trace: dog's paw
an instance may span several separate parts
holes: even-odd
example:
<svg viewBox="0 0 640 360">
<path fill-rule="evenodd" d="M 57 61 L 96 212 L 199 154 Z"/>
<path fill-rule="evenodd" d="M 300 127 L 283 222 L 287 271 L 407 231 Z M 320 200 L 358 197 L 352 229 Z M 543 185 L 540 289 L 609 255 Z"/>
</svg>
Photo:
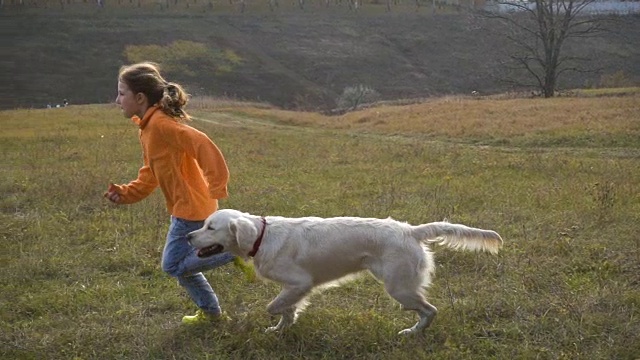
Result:
<svg viewBox="0 0 640 360">
<path fill-rule="evenodd" d="M 413 328 L 409 328 L 409 329 L 400 330 L 398 333 L 398 335 L 406 336 L 410 336 L 414 335 L 417 331 Z"/>
<path fill-rule="evenodd" d="M 281 329 L 277 326 L 273 326 L 269 327 L 265 329 L 265 333 L 272 333 L 277 332 Z"/>
</svg>

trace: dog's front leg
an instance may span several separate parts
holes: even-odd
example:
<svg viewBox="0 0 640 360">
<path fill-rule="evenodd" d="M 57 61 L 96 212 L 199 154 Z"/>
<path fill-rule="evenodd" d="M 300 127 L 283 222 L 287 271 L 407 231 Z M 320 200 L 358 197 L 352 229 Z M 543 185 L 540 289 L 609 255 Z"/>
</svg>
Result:
<svg viewBox="0 0 640 360">
<path fill-rule="evenodd" d="M 282 315 L 279 321 L 276 326 L 272 326 L 267 328 L 265 332 L 269 333 L 270 332 L 276 332 L 281 330 L 292 325 L 295 321 L 295 308 L 292 307 L 282 312 Z"/>
<path fill-rule="evenodd" d="M 272 315 L 283 315 L 276 326 L 268 328 L 266 332 L 276 331 L 280 330 L 291 325 L 295 322 L 297 315 L 297 304 L 301 302 L 310 291 L 311 286 L 285 286 L 278 296 L 267 306 L 267 311 Z"/>
</svg>

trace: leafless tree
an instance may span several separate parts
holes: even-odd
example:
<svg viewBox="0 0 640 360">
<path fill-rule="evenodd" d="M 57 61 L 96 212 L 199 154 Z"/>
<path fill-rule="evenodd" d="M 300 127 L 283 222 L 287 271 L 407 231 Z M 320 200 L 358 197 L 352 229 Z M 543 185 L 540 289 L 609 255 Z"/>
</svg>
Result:
<svg viewBox="0 0 640 360">
<path fill-rule="evenodd" d="M 588 13 L 588 7 L 597 0 L 532 0 L 528 2 L 513 0 L 499 0 L 493 8 L 486 13 L 489 18 L 499 20 L 505 23 L 508 29 L 505 35 L 515 50 L 510 55 L 510 65 L 520 69 L 524 69 L 531 77 L 533 83 L 528 84 L 538 88 L 541 95 L 547 98 L 554 96 L 559 76 L 568 71 L 592 71 L 583 66 L 587 58 L 568 54 L 564 49 L 569 41 L 600 35 L 604 28 L 606 17 Z"/>
</svg>

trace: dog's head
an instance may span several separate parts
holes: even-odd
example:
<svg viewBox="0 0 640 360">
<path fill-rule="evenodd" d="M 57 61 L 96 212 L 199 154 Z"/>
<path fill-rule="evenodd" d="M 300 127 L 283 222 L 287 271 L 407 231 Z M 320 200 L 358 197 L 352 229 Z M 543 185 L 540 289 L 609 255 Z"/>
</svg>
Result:
<svg viewBox="0 0 640 360">
<path fill-rule="evenodd" d="M 204 257 L 212 256 L 223 252 L 230 252 L 237 256 L 246 257 L 258 236 L 258 229 L 248 214 L 236 210 L 228 209 L 223 209 L 215 212 L 206 219 L 202 228 L 192 232 L 187 235 L 188 241 L 193 247 L 198 248 L 198 257 Z"/>
</svg>

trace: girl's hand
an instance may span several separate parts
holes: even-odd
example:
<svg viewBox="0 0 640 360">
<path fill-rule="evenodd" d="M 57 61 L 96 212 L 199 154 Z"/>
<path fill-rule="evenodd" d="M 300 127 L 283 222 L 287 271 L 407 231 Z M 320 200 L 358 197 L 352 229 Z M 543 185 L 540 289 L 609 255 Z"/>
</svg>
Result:
<svg viewBox="0 0 640 360">
<path fill-rule="evenodd" d="M 114 203 L 119 203 L 120 199 L 120 195 L 117 192 L 117 188 L 114 184 L 110 183 L 107 192 L 105 192 L 103 196 L 109 200 Z"/>
</svg>

